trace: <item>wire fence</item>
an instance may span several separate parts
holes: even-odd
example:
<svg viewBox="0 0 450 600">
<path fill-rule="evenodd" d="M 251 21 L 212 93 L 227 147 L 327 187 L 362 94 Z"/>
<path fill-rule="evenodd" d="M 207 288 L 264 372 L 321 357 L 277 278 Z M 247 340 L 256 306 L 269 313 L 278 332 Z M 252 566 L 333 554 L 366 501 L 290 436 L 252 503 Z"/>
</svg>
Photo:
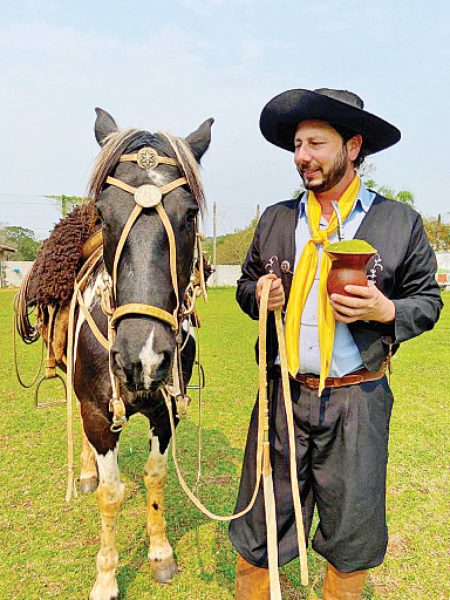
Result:
<svg viewBox="0 0 450 600">
<path fill-rule="evenodd" d="M 56 198 L 52 198 L 46 195 L 38 195 L 0 192 L 0 228 L 7 226 L 14 226 L 26 228 L 34 232 L 36 239 L 41 240 L 47 238 L 53 227 L 63 215 L 63 207 L 61 201 Z M 235 206 L 216 203 L 216 233 L 218 237 L 247 227 L 264 208 L 249 204 Z M 213 233 L 213 202 L 211 202 L 204 220 L 203 229 L 206 236 L 211 237 Z"/>
</svg>

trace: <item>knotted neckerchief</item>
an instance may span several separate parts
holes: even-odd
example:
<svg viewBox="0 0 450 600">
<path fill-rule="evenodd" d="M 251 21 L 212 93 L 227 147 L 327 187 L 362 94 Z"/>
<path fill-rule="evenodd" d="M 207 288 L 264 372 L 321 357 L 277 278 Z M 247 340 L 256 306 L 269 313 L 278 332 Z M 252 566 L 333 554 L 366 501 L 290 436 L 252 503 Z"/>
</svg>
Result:
<svg viewBox="0 0 450 600">
<path fill-rule="evenodd" d="M 337 219 L 334 212 L 326 229 L 320 229 L 321 207 L 313 192 L 308 191 L 307 213 L 308 223 L 312 236 L 306 244 L 295 271 L 286 312 L 286 341 L 288 364 L 288 369 L 293 378 L 297 374 L 301 358 L 299 354 L 299 337 L 301 317 L 305 304 L 316 274 L 319 254 L 316 244 L 323 244 L 325 249 L 329 244 L 329 237 L 337 231 Z M 325 386 L 325 381 L 330 372 L 335 330 L 335 319 L 327 291 L 327 280 L 331 265 L 331 259 L 323 252 L 320 267 L 320 272 L 318 306 L 318 319 L 320 354 L 320 377 L 319 396 Z M 340 198 L 338 202 L 343 222 L 346 220 L 353 208 L 361 184 L 359 176 L 355 175 L 352 181 Z"/>
</svg>

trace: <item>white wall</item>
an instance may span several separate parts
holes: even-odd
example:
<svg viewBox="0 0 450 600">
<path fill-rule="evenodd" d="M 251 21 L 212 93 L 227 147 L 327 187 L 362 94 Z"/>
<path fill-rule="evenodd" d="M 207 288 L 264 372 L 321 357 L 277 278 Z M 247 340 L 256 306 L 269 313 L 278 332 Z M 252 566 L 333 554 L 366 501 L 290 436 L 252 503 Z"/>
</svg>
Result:
<svg viewBox="0 0 450 600">
<path fill-rule="evenodd" d="M 450 252 L 446 251 L 442 251 L 440 252 L 436 252 L 436 256 L 438 264 L 439 269 L 443 269 L 450 270 Z"/>
<path fill-rule="evenodd" d="M 0 274 L 0 287 L 19 287 L 24 277 L 33 264 L 33 261 L 1 261 L 0 266 L 1 273 Z"/>
<path fill-rule="evenodd" d="M 208 287 L 216 287 L 231 286 L 236 287 L 238 280 L 241 274 L 241 265 L 216 265 L 216 272 L 212 274 L 208 281 Z"/>
<path fill-rule="evenodd" d="M 19 287 L 25 275 L 31 267 L 33 263 L 32 261 L 3 261 L 0 263 L 1 273 L 1 287 Z M 208 286 L 212 287 L 221 286 L 219 287 L 230 286 L 235 287 L 241 274 L 241 265 L 217 265 L 217 271 L 208 279 Z"/>
</svg>

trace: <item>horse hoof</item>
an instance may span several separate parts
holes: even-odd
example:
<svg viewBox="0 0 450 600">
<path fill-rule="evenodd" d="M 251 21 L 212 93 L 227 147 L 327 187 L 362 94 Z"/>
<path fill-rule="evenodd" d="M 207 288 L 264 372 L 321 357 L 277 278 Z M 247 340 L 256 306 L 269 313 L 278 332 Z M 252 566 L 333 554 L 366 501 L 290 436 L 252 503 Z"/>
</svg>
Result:
<svg viewBox="0 0 450 600">
<path fill-rule="evenodd" d="M 80 479 L 80 489 L 81 493 L 88 493 L 92 492 L 96 490 L 98 485 L 98 481 L 96 477 L 89 477 L 91 478 L 84 479 Z"/>
<path fill-rule="evenodd" d="M 175 560 L 172 555 L 170 558 L 161 560 L 150 560 L 150 564 L 153 576 L 160 583 L 170 583 L 172 579 L 178 571 L 177 565 Z"/>
</svg>

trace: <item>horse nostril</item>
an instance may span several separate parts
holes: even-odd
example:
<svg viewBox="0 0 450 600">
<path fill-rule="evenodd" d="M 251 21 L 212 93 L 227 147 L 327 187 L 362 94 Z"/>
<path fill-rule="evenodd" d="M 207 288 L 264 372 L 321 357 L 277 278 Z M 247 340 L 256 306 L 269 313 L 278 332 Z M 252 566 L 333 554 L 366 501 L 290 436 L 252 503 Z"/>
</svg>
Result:
<svg viewBox="0 0 450 600">
<path fill-rule="evenodd" d="M 119 369 L 123 371 L 124 369 L 124 363 L 119 351 L 112 349 L 111 352 L 112 360 L 112 364 L 116 366 Z"/>
<path fill-rule="evenodd" d="M 142 382 L 142 378 L 143 374 L 142 365 L 140 361 L 137 361 L 132 363 L 132 369 L 131 380 L 133 384 L 137 387 L 139 387 L 140 386 Z"/>
</svg>

